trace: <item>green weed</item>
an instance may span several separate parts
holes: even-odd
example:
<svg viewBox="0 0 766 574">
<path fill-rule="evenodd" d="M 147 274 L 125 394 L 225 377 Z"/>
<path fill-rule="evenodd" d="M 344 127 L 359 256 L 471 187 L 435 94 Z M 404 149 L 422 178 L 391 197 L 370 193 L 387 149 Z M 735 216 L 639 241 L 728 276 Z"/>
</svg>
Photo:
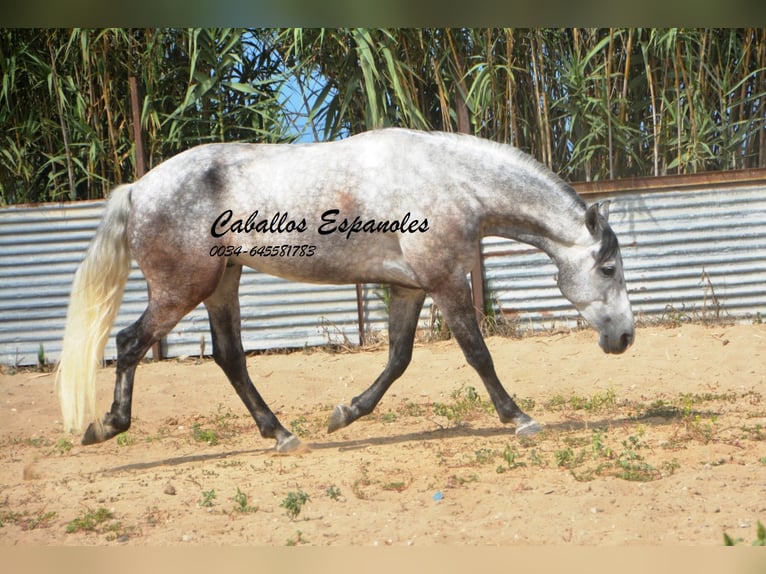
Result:
<svg viewBox="0 0 766 574">
<path fill-rule="evenodd" d="M 198 502 L 199 507 L 206 507 L 208 508 L 213 506 L 213 502 L 217 497 L 215 490 L 211 488 L 211 490 L 202 492 L 202 498 Z"/>
<path fill-rule="evenodd" d="M 50 526 L 53 520 L 57 517 L 57 513 L 53 511 L 40 510 L 33 513 L 27 511 L 21 512 L 8 511 L 0 512 L 0 528 L 2 528 L 7 524 L 15 524 L 24 531 L 33 530 L 40 528 L 46 528 Z"/>
<path fill-rule="evenodd" d="M 426 411 L 423 406 L 413 402 L 408 401 L 398 408 L 398 412 L 403 416 L 412 417 L 420 417 L 424 415 Z"/>
<path fill-rule="evenodd" d="M 561 394 L 555 395 L 544 404 L 544 409 L 550 411 L 573 410 L 581 410 L 591 412 L 596 412 L 613 409 L 618 405 L 614 389 L 609 389 L 603 393 L 597 393 L 589 397 L 572 394 L 567 397 Z"/>
<path fill-rule="evenodd" d="M 289 538 L 286 542 L 286 546 L 291 547 L 296 546 L 300 544 L 305 544 L 309 542 L 303 537 L 303 533 L 299 530 L 297 530 L 295 538 Z"/>
<path fill-rule="evenodd" d="M 432 405 L 434 414 L 444 417 L 453 425 L 459 425 L 465 422 L 469 418 L 483 412 L 485 414 L 493 412 L 494 408 L 490 402 L 481 398 L 476 390 L 473 386 L 464 386 L 454 391 L 451 395 L 453 402 L 449 404 L 436 402 Z"/>
<path fill-rule="evenodd" d="M 244 493 L 237 486 L 237 491 L 233 498 L 235 504 L 234 511 L 242 513 L 254 513 L 258 511 L 258 507 L 253 507 L 248 504 L 248 496 Z"/>
<path fill-rule="evenodd" d="M 392 412 L 388 411 L 390 412 L 383 413 L 381 416 L 381 421 L 388 424 L 396 422 L 397 418 L 397 417 L 396 413 Z"/>
<path fill-rule="evenodd" d="M 117 437 L 117 444 L 120 446 L 128 446 L 132 445 L 135 441 L 132 435 L 128 432 L 124 432 Z"/>
<path fill-rule="evenodd" d="M 501 473 L 517 468 L 526 466 L 527 465 L 519 460 L 519 453 L 517 447 L 509 443 L 506 446 L 502 454 L 502 457 L 506 464 L 505 466 L 501 465 L 497 467 L 496 472 Z"/>
<path fill-rule="evenodd" d="M 284 508 L 288 517 L 292 520 L 295 520 L 301 512 L 304 505 L 310 500 L 310 496 L 301 490 L 289 492 L 280 504 L 280 507 Z"/>
<path fill-rule="evenodd" d="M 290 422 L 290 429 L 294 435 L 300 438 L 307 438 L 310 434 L 308 427 L 309 420 L 304 416 L 299 416 L 298 418 Z"/>
<path fill-rule="evenodd" d="M 766 546 L 766 527 L 759 521 L 757 522 L 756 539 L 750 544 L 753 546 Z M 740 538 L 734 539 L 724 532 L 723 537 L 725 546 L 733 546 L 744 542 L 744 539 Z"/>
<path fill-rule="evenodd" d="M 334 485 L 330 485 L 332 486 L 328 486 L 325 492 L 330 499 L 336 501 L 340 500 L 341 496 L 341 492 L 339 488 Z"/>
<path fill-rule="evenodd" d="M 68 439 L 61 437 L 56 443 L 54 447 L 57 453 L 63 455 L 67 453 L 72 449 L 73 445 L 72 441 Z"/>
<path fill-rule="evenodd" d="M 203 429 L 200 424 L 195 422 L 192 426 L 192 430 L 191 431 L 193 439 L 198 442 L 202 442 L 206 443 L 211 446 L 218 444 L 219 440 L 218 434 L 213 430 L 207 429 Z"/>
<path fill-rule="evenodd" d="M 115 516 L 112 512 L 104 507 L 100 507 L 95 511 L 84 511 L 80 517 L 74 519 L 67 524 L 66 529 L 66 533 L 74 533 L 82 531 L 91 532 L 97 531 L 101 525 L 111 520 Z"/>
</svg>

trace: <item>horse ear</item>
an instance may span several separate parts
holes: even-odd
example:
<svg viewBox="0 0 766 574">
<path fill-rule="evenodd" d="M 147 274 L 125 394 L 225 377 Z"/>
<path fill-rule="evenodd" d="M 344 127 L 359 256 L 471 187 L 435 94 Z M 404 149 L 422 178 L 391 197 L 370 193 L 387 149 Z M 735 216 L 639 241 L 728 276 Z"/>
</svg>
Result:
<svg viewBox="0 0 766 574">
<path fill-rule="evenodd" d="M 606 201 L 594 203 L 586 210 L 585 222 L 588 230 L 593 236 L 597 235 L 604 223 L 608 222 L 610 200 L 606 200 Z"/>
<path fill-rule="evenodd" d="M 608 220 L 609 214 L 610 200 L 605 200 L 605 201 L 598 203 L 599 208 L 599 212 L 604 221 L 607 222 Z"/>
<path fill-rule="evenodd" d="M 592 236 L 597 235 L 599 228 L 599 203 L 594 203 L 587 208 L 585 216 L 585 223 L 588 230 Z"/>
</svg>

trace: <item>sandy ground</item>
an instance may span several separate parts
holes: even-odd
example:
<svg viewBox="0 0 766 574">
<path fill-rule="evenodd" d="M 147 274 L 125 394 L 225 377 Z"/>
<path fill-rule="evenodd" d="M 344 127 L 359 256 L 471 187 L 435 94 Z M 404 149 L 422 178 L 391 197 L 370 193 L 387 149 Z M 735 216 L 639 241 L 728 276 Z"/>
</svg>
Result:
<svg viewBox="0 0 766 574">
<path fill-rule="evenodd" d="M 452 341 L 417 345 L 411 367 L 386 396 L 374 414 L 328 436 L 324 430 L 332 407 L 360 393 L 385 365 L 386 348 L 336 354 L 323 350 L 249 357 L 248 364 L 256 385 L 286 426 L 294 430 L 311 449 L 299 455 L 276 456 L 271 441 L 263 440 L 216 365 L 210 359 L 144 363 L 138 370 L 132 430 L 118 438 L 97 446 L 80 447 L 79 438 L 62 433 L 51 373 L 24 372 L 0 375 L 0 545 L 360 545 L 364 546 L 481 545 L 722 545 L 724 533 L 749 545 L 756 537 L 758 522 L 766 523 L 766 386 L 766 325 L 704 327 L 687 325 L 679 328 L 641 328 L 634 346 L 622 356 L 603 355 L 591 330 L 517 339 L 489 338 L 488 343 L 501 379 L 526 410 L 546 426 L 534 439 L 520 440 L 497 420 L 479 380 Z M 112 369 L 99 371 L 100 408 L 109 409 L 113 381 Z"/>
</svg>

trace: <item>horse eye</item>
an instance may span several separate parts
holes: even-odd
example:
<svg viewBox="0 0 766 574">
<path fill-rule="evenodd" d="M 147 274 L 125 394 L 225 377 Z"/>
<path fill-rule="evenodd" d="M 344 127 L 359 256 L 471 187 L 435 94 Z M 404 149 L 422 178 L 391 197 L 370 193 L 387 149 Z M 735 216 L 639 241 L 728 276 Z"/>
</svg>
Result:
<svg viewBox="0 0 766 574">
<path fill-rule="evenodd" d="M 616 270 L 614 266 L 604 266 L 600 268 L 600 271 L 604 277 L 613 277 L 615 273 Z"/>
</svg>

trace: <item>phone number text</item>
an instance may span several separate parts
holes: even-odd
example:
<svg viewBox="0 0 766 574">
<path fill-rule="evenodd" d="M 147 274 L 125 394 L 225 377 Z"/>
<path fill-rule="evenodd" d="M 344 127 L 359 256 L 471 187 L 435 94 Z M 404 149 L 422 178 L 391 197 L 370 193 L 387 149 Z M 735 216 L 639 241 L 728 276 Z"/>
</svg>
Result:
<svg viewBox="0 0 766 574">
<path fill-rule="evenodd" d="M 249 249 L 240 245 L 221 245 L 213 246 L 210 251 L 210 256 L 216 257 L 233 256 L 268 257 L 310 257 L 314 255 L 316 251 L 316 245 L 310 244 L 304 244 L 300 245 L 253 246 Z"/>
</svg>

